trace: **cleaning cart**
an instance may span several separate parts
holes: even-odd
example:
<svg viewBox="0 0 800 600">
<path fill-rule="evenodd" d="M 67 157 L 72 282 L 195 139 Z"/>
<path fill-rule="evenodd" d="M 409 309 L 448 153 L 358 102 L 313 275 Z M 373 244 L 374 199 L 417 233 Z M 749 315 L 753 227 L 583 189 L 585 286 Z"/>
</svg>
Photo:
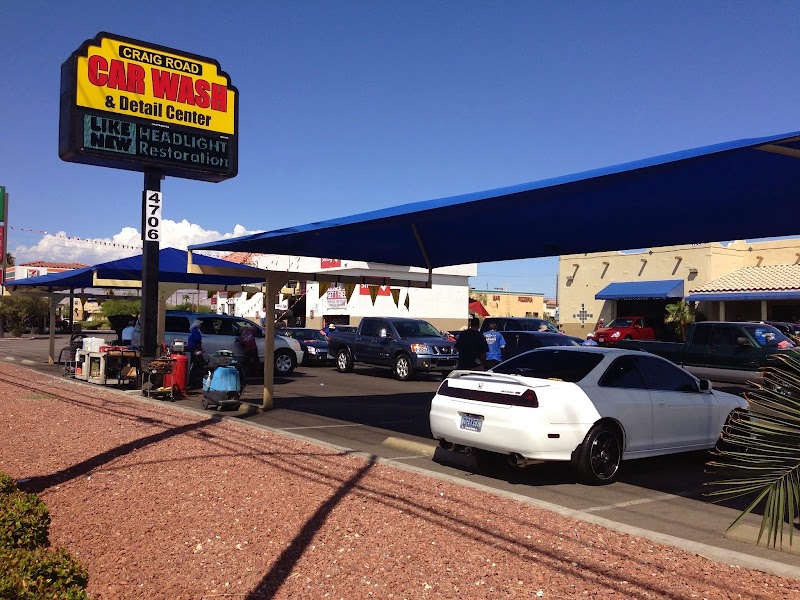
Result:
<svg viewBox="0 0 800 600">
<path fill-rule="evenodd" d="M 241 401 L 241 396 L 245 387 L 245 378 L 243 368 L 230 351 L 219 351 L 209 357 L 206 374 L 203 380 L 201 403 L 204 409 L 214 408 L 219 411 L 226 407 L 235 410 L 239 408 Z"/>
</svg>

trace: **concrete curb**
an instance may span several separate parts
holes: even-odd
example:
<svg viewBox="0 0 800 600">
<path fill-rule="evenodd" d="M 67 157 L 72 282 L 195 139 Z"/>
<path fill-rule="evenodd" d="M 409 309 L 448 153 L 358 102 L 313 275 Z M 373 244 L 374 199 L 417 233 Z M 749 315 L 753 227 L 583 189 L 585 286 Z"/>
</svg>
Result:
<svg viewBox="0 0 800 600">
<path fill-rule="evenodd" d="M 771 549 L 766 540 L 766 534 L 763 535 L 760 543 L 758 540 L 760 528 L 752 525 L 745 524 L 741 524 L 733 529 L 725 533 L 724 537 L 732 540 L 766 548 Z M 789 533 L 784 531 L 783 542 L 778 544 L 779 550 L 787 554 L 800 555 L 800 533 L 794 533 L 792 541 L 795 543 L 790 544 L 789 539 Z"/>
<path fill-rule="evenodd" d="M 409 452 L 417 455 L 433 457 L 435 453 L 437 446 L 436 444 L 428 444 L 396 437 L 387 437 L 382 443 L 383 446 L 397 450 Z"/>
</svg>

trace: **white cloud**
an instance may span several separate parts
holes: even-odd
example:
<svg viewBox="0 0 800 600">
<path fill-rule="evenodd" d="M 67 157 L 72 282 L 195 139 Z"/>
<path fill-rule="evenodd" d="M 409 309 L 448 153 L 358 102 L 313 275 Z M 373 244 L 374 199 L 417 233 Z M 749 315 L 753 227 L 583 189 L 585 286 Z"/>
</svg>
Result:
<svg viewBox="0 0 800 600">
<path fill-rule="evenodd" d="M 125 227 L 111 237 L 99 238 L 80 238 L 69 236 L 64 231 L 53 234 L 44 234 L 36 244 L 31 246 L 20 245 L 9 249 L 17 264 L 22 264 L 37 261 L 62 262 L 78 262 L 91 265 L 140 254 L 142 246 L 141 234 L 137 228 Z M 237 237 L 257 233 L 237 224 L 232 232 L 226 233 L 205 229 L 184 219 L 179 223 L 165 218 L 162 222 L 160 248 L 174 247 L 180 249 L 185 249 L 190 245 Z"/>
</svg>

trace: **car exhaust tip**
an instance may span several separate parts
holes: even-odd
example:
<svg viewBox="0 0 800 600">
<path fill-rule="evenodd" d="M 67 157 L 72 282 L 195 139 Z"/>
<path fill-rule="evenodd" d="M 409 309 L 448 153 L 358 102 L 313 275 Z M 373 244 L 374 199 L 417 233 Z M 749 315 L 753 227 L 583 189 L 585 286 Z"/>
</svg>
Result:
<svg viewBox="0 0 800 600">
<path fill-rule="evenodd" d="M 440 439 L 439 442 L 439 447 L 445 450 L 449 451 L 453 451 L 455 448 L 455 444 L 444 439 Z"/>
<path fill-rule="evenodd" d="M 512 453 L 508 455 L 508 461 L 511 466 L 521 468 L 526 467 L 532 465 L 540 464 L 545 461 L 538 459 L 532 459 L 524 457 L 518 453 Z"/>
</svg>

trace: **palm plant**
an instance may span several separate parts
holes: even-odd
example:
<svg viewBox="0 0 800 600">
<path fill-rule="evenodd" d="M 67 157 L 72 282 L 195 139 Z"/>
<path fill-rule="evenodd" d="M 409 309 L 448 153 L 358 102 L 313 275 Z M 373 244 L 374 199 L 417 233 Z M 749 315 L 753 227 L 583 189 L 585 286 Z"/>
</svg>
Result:
<svg viewBox="0 0 800 600">
<path fill-rule="evenodd" d="M 694 321 L 694 308 L 692 304 L 683 299 L 676 303 L 665 306 L 666 312 L 665 323 L 672 323 L 680 334 L 681 339 L 685 339 L 686 329 L 687 324 Z"/>
<path fill-rule="evenodd" d="M 718 477 L 705 485 L 715 490 L 704 494 L 718 501 L 753 495 L 754 499 L 727 529 L 731 530 L 747 515 L 763 502 L 764 508 L 757 544 L 766 533 L 767 545 L 774 548 L 783 546 L 784 530 L 789 527 L 789 544 L 792 544 L 795 523 L 800 517 L 800 354 L 789 353 L 774 356 L 780 362 L 765 369 L 764 385 L 757 385 L 755 391 L 745 394 L 751 408 L 732 414 L 725 427 L 714 454 L 716 458 L 707 463 L 708 471 Z"/>
</svg>

